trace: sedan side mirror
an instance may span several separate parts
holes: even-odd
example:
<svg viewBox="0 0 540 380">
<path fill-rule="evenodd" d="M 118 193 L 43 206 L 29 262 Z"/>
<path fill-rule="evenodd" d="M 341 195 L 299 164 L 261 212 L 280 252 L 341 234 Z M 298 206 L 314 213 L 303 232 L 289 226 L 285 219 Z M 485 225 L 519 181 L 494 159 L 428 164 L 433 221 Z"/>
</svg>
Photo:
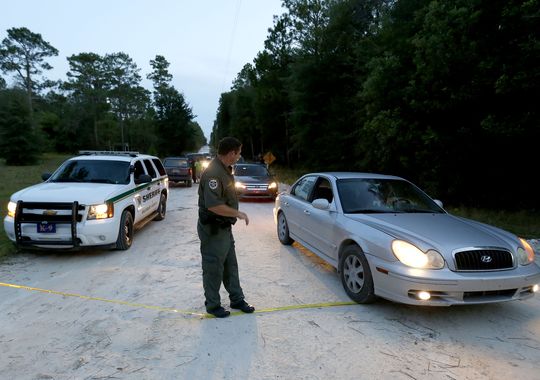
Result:
<svg viewBox="0 0 540 380">
<path fill-rule="evenodd" d="M 434 199 L 434 201 L 439 207 L 443 208 L 443 202 L 437 199 Z"/>
<path fill-rule="evenodd" d="M 313 207 L 323 210 L 328 210 L 330 205 L 327 199 L 319 198 L 317 199 L 315 199 L 312 203 Z"/>
<path fill-rule="evenodd" d="M 152 177 L 146 174 L 143 174 L 136 178 L 135 179 L 135 184 L 139 184 L 148 183 L 152 181 Z"/>
</svg>

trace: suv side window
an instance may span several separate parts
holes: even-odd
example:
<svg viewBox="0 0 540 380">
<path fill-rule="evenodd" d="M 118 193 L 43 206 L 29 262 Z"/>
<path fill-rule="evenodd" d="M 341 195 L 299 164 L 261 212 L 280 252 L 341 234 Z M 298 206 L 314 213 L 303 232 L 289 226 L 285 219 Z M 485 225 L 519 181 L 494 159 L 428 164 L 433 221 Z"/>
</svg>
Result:
<svg viewBox="0 0 540 380">
<path fill-rule="evenodd" d="M 159 159 L 155 158 L 151 160 L 152 161 L 157 169 L 160 175 L 161 176 L 167 175 L 164 167 Z"/>
<path fill-rule="evenodd" d="M 141 161 L 137 160 L 134 165 L 134 177 L 135 179 L 139 178 L 142 174 L 145 174 L 145 172 Z"/>
<path fill-rule="evenodd" d="M 157 177 L 156 172 L 150 160 L 146 159 L 143 160 L 143 161 L 148 173 L 152 178 L 156 178 Z"/>
<path fill-rule="evenodd" d="M 311 176 L 302 179 L 298 182 L 297 183 L 291 191 L 291 195 L 292 194 L 303 200 L 307 201 L 309 194 L 310 194 L 315 182 L 316 178 L 317 177 Z"/>
</svg>

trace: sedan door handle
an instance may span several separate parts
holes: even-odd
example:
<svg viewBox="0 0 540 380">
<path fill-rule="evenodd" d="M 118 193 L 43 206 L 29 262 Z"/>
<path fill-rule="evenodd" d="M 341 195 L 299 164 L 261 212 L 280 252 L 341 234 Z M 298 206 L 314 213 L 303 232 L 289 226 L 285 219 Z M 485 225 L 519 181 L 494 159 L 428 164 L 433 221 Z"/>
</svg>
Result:
<svg viewBox="0 0 540 380">
<path fill-rule="evenodd" d="M 310 211 L 306 209 L 303 210 L 303 211 L 306 215 L 310 215 Z"/>
</svg>

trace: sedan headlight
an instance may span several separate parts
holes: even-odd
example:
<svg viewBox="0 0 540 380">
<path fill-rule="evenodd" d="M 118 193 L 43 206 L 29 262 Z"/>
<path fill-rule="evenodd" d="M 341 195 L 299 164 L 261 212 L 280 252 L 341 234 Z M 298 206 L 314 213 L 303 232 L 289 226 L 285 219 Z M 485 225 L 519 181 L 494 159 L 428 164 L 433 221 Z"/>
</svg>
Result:
<svg viewBox="0 0 540 380">
<path fill-rule="evenodd" d="M 235 187 L 240 189 L 244 189 L 247 187 L 242 183 L 237 181 L 236 183 L 235 181 Z"/>
<path fill-rule="evenodd" d="M 396 240 L 392 242 L 392 250 L 394 254 L 400 262 L 410 267 L 422 269 L 442 269 L 444 266 L 444 260 L 440 253 L 434 250 L 430 250 L 425 253 L 415 246 L 407 242 L 400 240 Z"/>
<path fill-rule="evenodd" d="M 8 212 L 8 214 L 7 215 L 11 217 L 15 217 L 16 210 L 17 208 L 17 204 L 14 202 L 10 201 L 7 206 Z"/>
<path fill-rule="evenodd" d="M 268 187 L 270 189 L 278 188 L 277 187 L 277 183 L 275 182 L 271 182 Z"/>
<path fill-rule="evenodd" d="M 114 216 L 114 208 L 112 203 L 103 203 L 105 204 L 91 205 L 89 208 L 87 220 L 91 220 L 111 218 Z"/>
<path fill-rule="evenodd" d="M 518 261 L 520 265 L 527 265 L 535 261 L 535 254 L 533 249 L 531 246 L 525 239 L 519 238 L 520 242 L 521 242 L 523 247 L 518 247 L 517 251 L 518 257 Z"/>
</svg>

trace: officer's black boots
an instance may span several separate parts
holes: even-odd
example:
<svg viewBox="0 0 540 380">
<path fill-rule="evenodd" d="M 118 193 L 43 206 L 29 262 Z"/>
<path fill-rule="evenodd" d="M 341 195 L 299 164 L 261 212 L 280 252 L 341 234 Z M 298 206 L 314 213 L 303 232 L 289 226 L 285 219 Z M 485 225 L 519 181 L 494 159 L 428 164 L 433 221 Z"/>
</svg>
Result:
<svg viewBox="0 0 540 380">
<path fill-rule="evenodd" d="M 245 313 L 252 313 L 256 310 L 255 309 L 252 305 L 248 304 L 245 300 L 242 300 L 236 303 L 232 303 L 231 302 L 230 307 L 234 309 L 238 309 Z"/>
<path fill-rule="evenodd" d="M 207 311 L 208 313 L 213 315 L 217 318 L 224 318 L 229 316 L 230 314 L 230 312 L 222 307 L 220 305 L 220 307 L 210 310 Z"/>
</svg>

